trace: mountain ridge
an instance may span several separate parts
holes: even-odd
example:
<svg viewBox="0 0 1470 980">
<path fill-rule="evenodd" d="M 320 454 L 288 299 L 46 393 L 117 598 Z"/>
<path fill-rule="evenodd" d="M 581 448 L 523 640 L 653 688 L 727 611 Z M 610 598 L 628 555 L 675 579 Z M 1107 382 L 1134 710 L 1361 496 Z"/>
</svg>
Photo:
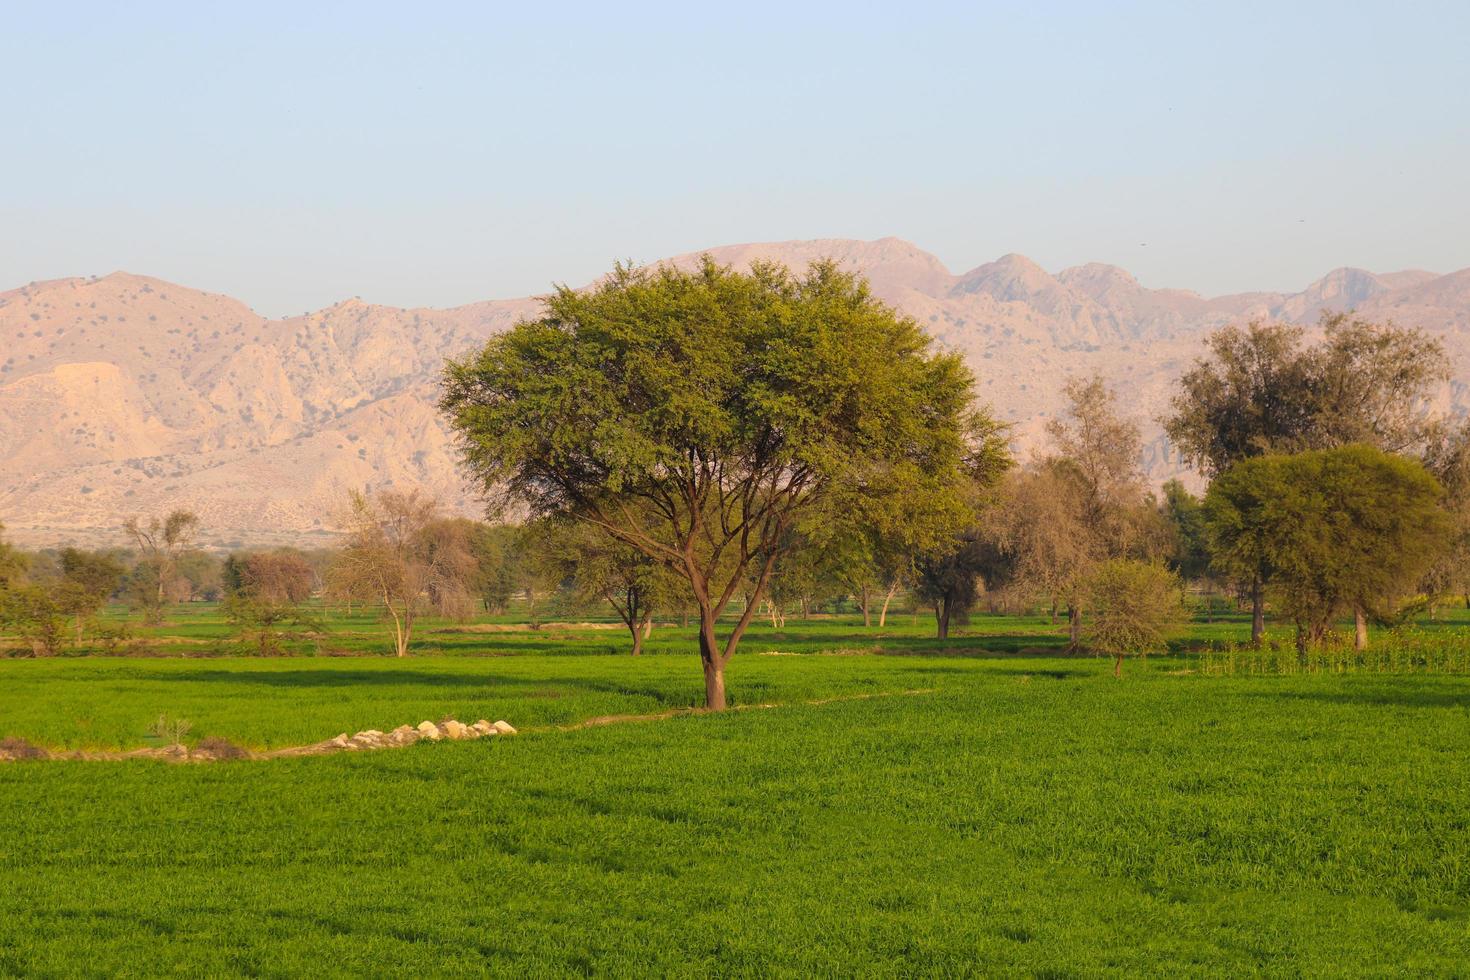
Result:
<svg viewBox="0 0 1470 980">
<path fill-rule="evenodd" d="M 101 277 L 73 277 L 35 282 L 0 293 L 0 451 L 10 463 L 0 481 L 0 518 L 24 544 L 112 540 L 125 517 L 186 505 L 199 511 L 216 544 L 304 539 L 328 535 L 347 490 L 396 484 L 424 485 L 460 513 L 477 511 L 457 473 L 453 444 L 434 407 L 441 364 L 539 309 L 538 297 L 480 301 L 448 308 L 396 308 L 351 298 L 300 316 L 266 319 L 238 299 L 120 270 Z M 738 268 L 766 258 L 798 268 L 824 257 L 867 277 L 876 296 L 915 319 L 942 345 L 961 352 L 975 371 L 980 395 L 1013 423 L 1022 454 L 1037 447 L 1066 375 L 1098 372 L 1127 395 L 1125 402 L 1145 426 L 1145 465 L 1156 481 L 1181 472 L 1156 425 L 1176 378 L 1200 352 L 1203 333 L 1226 323 L 1276 318 L 1311 326 L 1324 310 L 1356 309 L 1362 316 L 1422 327 L 1442 338 L 1457 372 L 1436 398 L 1440 408 L 1465 411 L 1470 391 L 1470 268 L 1442 276 L 1420 270 L 1379 273 L 1347 267 L 1332 270 L 1297 293 L 1259 292 L 1208 298 L 1187 290 L 1150 289 L 1121 267 L 1091 262 L 1052 272 L 1015 252 L 956 274 L 931 254 L 900 238 L 828 239 L 727 245 L 663 260 L 686 268 L 705 254 Z"/>
</svg>

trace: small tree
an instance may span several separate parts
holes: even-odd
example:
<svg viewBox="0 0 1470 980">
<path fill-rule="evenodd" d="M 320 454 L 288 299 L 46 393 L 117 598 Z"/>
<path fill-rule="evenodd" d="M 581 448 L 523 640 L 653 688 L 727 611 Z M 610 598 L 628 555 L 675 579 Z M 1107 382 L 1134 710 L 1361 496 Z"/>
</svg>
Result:
<svg viewBox="0 0 1470 980">
<path fill-rule="evenodd" d="M 103 552 L 87 552 L 68 547 L 60 553 L 61 579 L 56 588 L 55 598 L 59 611 L 73 618 L 76 647 L 82 647 L 85 620 L 95 616 L 120 585 L 124 574 L 123 566 L 113 555 Z"/>
<path fill-rule="evenodd" d="M 1203 505 L 1212 569 L 1225 580 L 1235 582 L 1252 600 L 1251 644 L 1260 646 L 1264 633 L 1265 595 L 1289 549 L 1294 515 L 1300 508 L 1294 498 L 1300 488 L 1293 481 L 1287 456 L 1256 457 L 1234 464 L 1220 474 L 1209 487 Z"/>
<path fill-rule="evenodd" d="M 146 521 L 136 517 L 125 522 L 124 529 L 139 553 L 139 566 L 134 572 L 131 593 L 134 602 L 142 611 L 145 623 L 156 625 L 162 622 L 169 589 L 175 576 L 180 555 L 188 550 L 199 530 L 199 518 L 190 511 L 177 509 L 162 519 L 154 517 Z"/>
<path fill-rule="evenodd" d="M 476 566 L 468 586 L 486 613 L 498 614 L 505 612 L 517 589 L 515 567 L 518 553 L 520 529 L 512 525 L 475 522 L 468 536 L 467 544 Z"/>
<path fill-rule="evenodd" d="M 630 634 L 632 655 L 640 655 L 644 641 L 651 631 L 655 612 L 671 601 L 677 584 L 668 569 L 644 553 L 586 524 L 547 525 L 543 521 L 544 545 L 549 561 L 582 597 L 609 604 Z"/>
<path fill-rule="evenodd" d="M 230 555 L 223 565 L 223 584 L 226 594 L 223 606 L 226 616 L 236 625 L 245 641 L 254 645 L 258 654 L 264 656 L 282 652 L 284 639 L 305 632 L 315 631 L 320 628 L 302 607 L 313 591 L 315 574 L 311 566 L 298 551 L 284 549 L 272 552 Z"/>
<path fill-rule="evenodd" d="M 431 595 L 467 590 L 474 571 L 474 560 L 467 546 L 447 544 L 433 534 L 434 525 L 442 519 L 436 502 L 417 491 L 384 490 L 374 495 L 353 492 L 349 499 L 347 543 L 337 557 L 329 573 L 330 588 L 337 595 L 380 604 L 394 626 L 394 646 L 397 657 L 407 657 L 414 627 L 421 613 L 431 607 Z"/>
<path fill-rule="evenodd" d="M 0 522 L 0 590 L 12 583 L 20 581 L 24 576 L 28 563 L 25 555 L 15 549 L 5 538 L 5 526 Z"/>
<path fill-rule="evenodd" d="M 1175 478 L 1164 484 L 1161 512 L 1168 534 L 1168 545 L 1165 555 L 1167 565 L 1185 583 L 1203 583 L 1206 588 L 1206 621 L 1210 619 L 1213 603 L 1214 580 L 1211 574 L 1208 534 L 1202 502 Z"/>
<path fill-rule="evenodd" d="M 1115 677 L 1120 677 L 1124 657 L 1131 654 L 1142 657 L 1152 652 L 1166 652 L 1168 639 L 1181 629 L 1186 619 L 1180 600 L 1181 586 L 1177 577 L 1161 564 L 1124 559 L 1113 559 L 1101 563 L 1089 574 L 1086 586 L 1092 611 L 1083 633 L 1085 644 L 1096 653 L 1113 656 Z"/>
<path fill-rule="evenodd" d="M 947 639 L 952 625 L 965 623 L 981 589 L 1000 587 L 1012 570 L 1010 563 L 993 540 L 978 530 L 972 529 L 957 536 L 948 549 L 922 554 L 916 563 L 916 596 L 934 608 L 938 639 Z"/>
</svg>

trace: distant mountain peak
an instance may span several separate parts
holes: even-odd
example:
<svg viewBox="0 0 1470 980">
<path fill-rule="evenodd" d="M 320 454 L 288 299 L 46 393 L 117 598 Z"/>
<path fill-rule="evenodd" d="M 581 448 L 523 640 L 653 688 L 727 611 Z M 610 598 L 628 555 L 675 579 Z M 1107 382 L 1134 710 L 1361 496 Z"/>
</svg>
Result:
<svg viewBox="0 0 1470 980">
<path fill-rule="evenodd" d="M 0 477 L 0 519 L 27 544 L 113 543 L 125 517 L 185 506 L 199 510 L 209 535 L 255 543 L 284 540 L 328 525 L 349 488 L 420 485 L 463 513 L 478 512 L 458 472 L 453 442 L 433 406 L 445 356 L 461 355 L 540 307 L 535 298 L 479 302 L 449 309 L 398 309 L 351 298 L 308 315 L 266 320 L 237 300 L 121 270 L 104 276 L 38 282 L 0 295 L 0 453 L 9 463 Z M 1124 407 L 1142 422 L 1147 440 L 1145 467 L 1158 480 L 1180 472 L 1153 420 L 1165 409 L 1175 376 L 1199 354 L 1202 333 L 1226 323 L 1271 318 L 1313 323 L 1323 308 L 1356 307 L 1363 315 L 1436 331 L 1446 344 L 1460 385 L 1441 392 L 1443 407 L 1470 408 L 1470 269 L 1443 277 L 1412 270 L 1381 275 L 1349 267 L 1333 270 L 1297 294 L 1255 293 L 1209 299 L 1181 290 L 1149 289 L 1120 267 L 1090 262 L 1051 274 L 1025 255 L 1010 253 L 956 277 L 938 258 L 902 238 L 822 239 L 720 246 L 666 260 L 680 266 L 706 253 L 739 269 L 758 259 L 779 261 L 798 271 L 822 257 L 868 278 L 874 293 L 968 360 L 982 396 L 1013 423 L 1021 454 L 1043 443 L 1045 419 L 1061 409 L 1061 381 L 1070 374 L 1099 373 L 1126 396 Z"/>
</svg>

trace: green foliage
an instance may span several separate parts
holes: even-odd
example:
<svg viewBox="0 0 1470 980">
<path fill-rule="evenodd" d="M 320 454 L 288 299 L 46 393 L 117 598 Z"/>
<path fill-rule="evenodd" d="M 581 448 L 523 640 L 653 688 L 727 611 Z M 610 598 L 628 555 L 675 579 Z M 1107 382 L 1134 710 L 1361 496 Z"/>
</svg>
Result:
<svg viewBox="0 0 1470 980">
<path fill-rule="evenodd" d="M 518 571 L 521 544 L 519 528 L 514 525 L 475 523 L 468 537 L 468 544 L 475 563 L 475 569 L 470 585 L 471 592 L 477 596 L 484 612 L 499 614 L 505 611 L 514 595 L 521 589 Z"/>
<path fill-rule="evenodd" d="M 1013 564 L 993 538 L 978 530 L 969 530 L 957 536 L 948 550 L 922 554 L 916 563 L 915 596 L 935 609 L 939 639 L 948 638 L 951 624 L 964 624 L 981 590 L 1003 588 L 1013 571 Z"/>
<path fill-rule="evenodd" d="M 4 537 L 5 530 L 4 525 L 0 523 L 0 588 L 20 580 L 26 571 L 27 563 L 25 555 L 15 549 Z"/>
<path fill-rule="evenodd" d="M 1387 618 L 1397 601 L 1414 589 L 1424 573 L 1445 550 L 1452 523 L 1441 506 L 1442 488 L 1418 463 L 1366 446 L 1245 459 L 1218 477 L 1206 497 L 1205 508 L 1217 567 L 1226 574 L 1267 583 L 1298 626 L 1298 648 L 1321 642 L 1333 618 L 1355 609 Z"/>
<path fill-rule="evenodd" d="M 688 580 L 702 620 L 701 651 L 711 706 L 723 707 L 723 669 L 749 623 L 748 615 L 717 640 L 714 615 L 745 589 L 760 599 L 775 566 L 803 524 L 899 522 L 909 537 L 937 543 L 963 524 L 968 471 L 992 465 L 995 448 L 983 435 L 992 428 L 972 404 L 971 377 L 958 355 L 933 353 L 921 328 L 872 298 L 865 284 L 827 262 L 814 264 L 802 278 L 771 264 L 741 274 L 706 259 L 696 270 L 618 268 L 594 290 L 559 289 L 547 302 L 545 314 L 494 338 L 475 356 L 447 365 L 442 406 L 460 437 L 464 461 L 481 490 L 527 506 L 533 514 L 581 520 L 648 555 Z"/>
<path fill-rule="evenodd" d="M 1210 558 L 1208 529 L 1201 500 L 1189 492 L 1179 480 L 1173 479 L 1164 483 L 1162 512 L 1169 532 L 1167 559 L 1170 568 L 1186 582 L 1198 581 L 1208 576 L 1210 571 Z"/>
<path fill-rule="evenodd" d="M 81 647 L 86 626 L 118 588 L 125 573 L 124 567 L 114 554 L 103 552 L 88 552 L 66 547 L 59 556 L 60 580 L 52 587 L 52 595 L 59 612 L 74 619 L 76 646 Z"/>
<path fill-rule="evenodd" d="M 1178 577 L 1160 564 L 1126 559 L 1114 559 L 1101 563 L 1089 574 L 1086 585 L 1090 614 L 1083 628 L 1083 641 L 1092 651 L 1114 657 L 1115 674 L 1120 674 L 1123 659 L 1129 655 L 1143 656 L 1167 651 L 1167 641 L 1183 630 L 1187 621 Z"/>
<path fill-rule="evenodd" d="M 1345 639 L 1329 632 L 1324 643 L 1301 653 L 1289 644 L 1270 642 L 1259 647 L 1231 643 L 1210 645 L 1200 654 L 1200 671 L 1208 675 L 1375 674 L 1470 674 L 1470 649 L 1462 629 L 1429 629 L 1416 625 L 1394 627 L 1380 636 L 1371 649 L 1359 649 Z"/>
<path fill-rule="evenodd" d="M 1449 375 L 1442 344 L 1420 331 L 1372 324 L 1347 314 L 1323 314 L 1323 340 L 1313 347 L 1303 347 L 1304 330 L 1293 325 L 1251 323 L 1248 327 L 1224 327 L 1208 339 L 1209 354 L 1184 375 L 1172 404 L 1173 414 L 1164 420 L 1165 432 L 1187 461 L 1208 474 L 1217 475 L 1237 461 L 1258 456 L 1365 443 L 1394 453 L 1423 444 L 1435 429 L 1421 406 L 1434 385 Z"/>
<path fill-rule="evenodd" d="M 536 544 L 522 561 L 539 559 L 541 577 L 547 588 L 566 582 L 583 605 L 609 605 L 630 633 L 633 655 L 641 653 L 643 641 L 657 611 L 677 606 L 682 591 L 681 582 L 669 569 L 641 550 L 588 523 L 544 520 L 532 527 Z"/>
<path fill-rule="evenodd" d="M 50 656 L 59 653 L 66 631 L 63 610 L 47 589 L 37 585 L 13 584 L 0 585 L 0 630 L 13 631 L 28 643 L 33 655 Z"/>
</svg>

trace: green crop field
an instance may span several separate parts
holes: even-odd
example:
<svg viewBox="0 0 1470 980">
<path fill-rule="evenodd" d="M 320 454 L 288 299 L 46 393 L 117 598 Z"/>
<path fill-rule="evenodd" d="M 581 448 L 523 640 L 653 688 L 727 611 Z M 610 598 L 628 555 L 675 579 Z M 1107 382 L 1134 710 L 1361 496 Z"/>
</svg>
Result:
<svg viewBox="0 0 1470 980">
<path fill-rule="evenodd" d="M 319 656 L 240 658 L 213 610 L 198 608 L 149 635 L 153 656 L 0 660 L 0 733 L 56 750 L 140 747 L 158 714 L 190 720 L 192 734 L 261 749 L 446 716 L 510 720 L 520 736 L 321 757 L 198 764 L 61 760 L 0 764 L 0 975 L 345 974 L 1095 975 L 1115 972 L 1462 975 L 1470 970 L 1470 675 L 1426 669 L 1226 673 L 1206 671 L 1207 651 L 1242 637 L 1239 619 L 1199 625 L 1174 655 L 1128 662 L 1119 682 L 1106 661 L 1064 655 L 1064 632 L 1043 620 L 980 616 L 944 645 L 929 638 L 933 619 L 898 615 L 881 634 L 848 617 L 758 626 L 729 669 L 735 711 L 576 727 L 598 716 L 655 714 L 698 704 L 703 689 L 690 631 L 660 626 L 642 658 L 624 654 L 625 634 L 581 625 L 522 631 L 512 623 L 428 624 L 413 658 L 327 656 L 329 652 L 383 653 L 387 642 L 371 617 L 337 618 Z M 1463 612 L 1451 623 L 1416 627 L 1449 647 L 1468 634 Z"/>
</svg>

